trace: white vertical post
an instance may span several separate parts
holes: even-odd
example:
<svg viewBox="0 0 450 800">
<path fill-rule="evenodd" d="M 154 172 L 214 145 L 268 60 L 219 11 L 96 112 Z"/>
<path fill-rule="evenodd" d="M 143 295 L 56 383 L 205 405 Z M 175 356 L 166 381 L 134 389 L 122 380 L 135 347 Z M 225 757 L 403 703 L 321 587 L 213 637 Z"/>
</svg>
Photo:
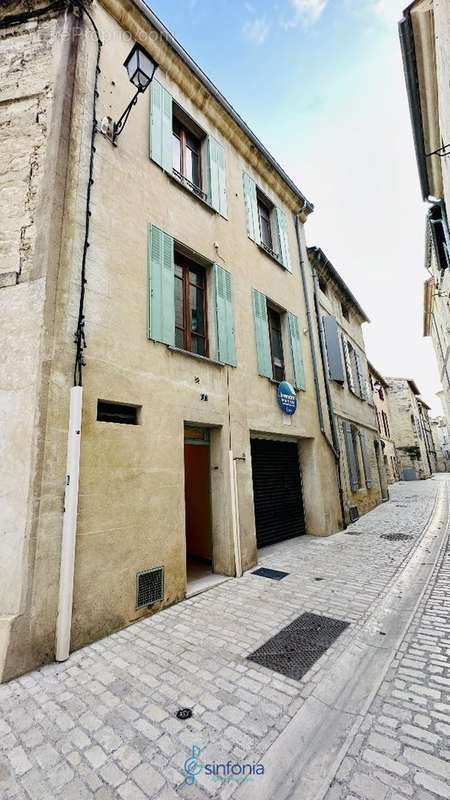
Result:
<svg viewBox="0 0 450 800">
<path fill-rule="evenodd" d="M 77 386 L 71 388 L 67 456 L 66 482 L 65 493 L 62 537 L 58 612 L 56 634 L 56 661 L 65 661 L 69 656 L 70 648 L 75 557 L 75 548 L 78 500 L 80 447 L 81 439 L 82 388 Z"/>
<path fill-rule="evenodd" d="M 241 554 L 240 541 L 239 505 L 238 495 L 236 464 L 234 460 L 232 449 L 229 452 L 230 476 L 231 504 L 232 510 L 232 517 L 233 535 L 235 562 L 236 577 L 242 577 L 242 572 Z"/>
</svg>

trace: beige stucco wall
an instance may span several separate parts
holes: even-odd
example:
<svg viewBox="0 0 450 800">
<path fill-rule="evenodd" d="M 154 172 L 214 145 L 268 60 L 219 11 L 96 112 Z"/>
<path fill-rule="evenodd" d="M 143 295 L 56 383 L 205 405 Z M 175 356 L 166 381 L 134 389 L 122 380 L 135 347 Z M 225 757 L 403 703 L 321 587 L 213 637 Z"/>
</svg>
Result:
<svg viewBox="0 0 450 800">
<path fill-rule="evenodd" d="M 330 314 L 336 318 L 338 326 L 342 363 L 345 371 L 345 363 L 341 337 L 345 337 L 359 354 L 363 371 L 367 379 L 367 387 L 368 399 L 364 401 L 355 395 L 348 387 L 347 378 L 343 384 L 330 380 L 333 407 L 336 417 L 341 453 L 341 472 L 346 508 L 357 506 L 360 515 L 365 514 L 382 501 L 382 483 L 386 480 L 382 458 L 378 464 L 374 441 L 379 441 L 377 423 L 368 380 L 368 366 L 362 326 L 362 318 L 353 305 L 348 305 L 348 320 L 342 314 L 342 303 L 347 300 L 331 278 L 327 283 L 326 294 L 319 288 L 319 300 L 322 314 Z M 368 489 L 364 479 L 364 471 L 360 447 L 356 451 L 361 479 L 361 488 L 353 491 L 350 484 L 349 472 L 342 424 L 344 420 L 353 423 L 366 434 L 367 450 L 370 466 L 372 484 Z"/>
<path fill-rule="evenodd" d="M 138 571 L 162 564 L 166 570 L 164 605 L 183 599 L 186 587 L 184 519 L 183 422 L 211 426 L 211 487 L 215 570 L 234 575 L 229 464 L 229 443 L 237 465 L 242 558 L 246 569 L 257 559 L 253 507 L 250 436 L 261 434 L 298 441 L 303 480 L 306 525 L 310 534 L 325 535 L 337 530 L 341 522 L 334 457 L 319 428 L 310 349 L 293 218 L 299 202 L 227 120 L 180 64 L 170 61 L 169 73 L 161 66 L 157 76 L 198 123 L 226 146 L 229 217 L 226 221 L 176 184 L 148 157 L 149 93 L 140 98 L 116 147 L 99 134 L 96 143 L 90 243 L 87 271 L 85 368 L 72 644 L 74 648 L 127 624 L 148 612 L 135 610 L 135 576 Z M 55 245 L 48 240 L 49 222 L 45 216 L 35 235 L 45 232 L 40 264 L 48 279 L 48 311 L 52 325 L 45 327 L 44 297 L 38 296 L 37 322 L 30 321 L 30 330 L 40 326 L 50 339 L 45 355 L 35 354 L 21 324 L 21 356 L 29 361 L 20 390 L 28 413 L 21 417 L 21 436 L 27 436 L 23 470 L 10 492 L 18 503 L 20 478 L 36 485 L 10 512 L 15 524 L 10 538 L 17 578 L 6 610 L 14 624 L 11 634 L 4 637 L 3 679 L 53 658 L 59 573 L 69 396 L 74 364 L 73 336 L 78 310 L 96 44 L 88 22 L 83 19 L 79 36 L 66 38 L 58 29 L 46 41 L 56 67 L 43 69 L 49 94 L 57 97 L 69 148 L 67 159 L 61 159 L 61 194 L 47 184 L 39 202 L 43 214 L 50 202 L 65 216 Z M 180 353 L 147 339 L 147 230 L 150 223 L 158 225 L 208 261 L 222 263 L 233 274 L 238 367 L 226 367 Z M 298 394 L 299 408 L 289 424 L 277 406 L 274 383 L 257 375 L 251 297 L 252 286 L 299 316 L 307 390 Z M 243 168 L 253 174 L 261 188 L 287 212 L 293 274 L 284 270 L 247 238 L 242 185 Z M 131 98 L 131 87 L 122 64 L 131 47 L 117 21 L 97 2 L 90 8 L 103 39 L 97 118 L 109 115 L 116 119 Z M 142 405 L 140 426 L 121 426 L 95 421 L 98 398 Z M 59 58 L 73 61 L 78 47 L 72 105 L 67 107 L 71 92 L 54 84 Z M 59 127 L 53 117 L 48 124 L 47 152 L 61 149 Z M 154 39 L 148 45 L 161 65 L 168 62 L 166 43 Z M 10 466 L 18 460 L 12 416 Z M 11 350 L 10 380 L 20 383 L 14 363 L 19 355 Z M 1 294 L 25 291 L 19 286 L 0 290 Z M 18 307 L 12 325 L 25 313 Z M 38 281 L 29 288 L 39 295 Z M 324 408 L 323 376 L 319 380 Z M 127 2 L 114 5 L 126 12 Z"/>
</svg>

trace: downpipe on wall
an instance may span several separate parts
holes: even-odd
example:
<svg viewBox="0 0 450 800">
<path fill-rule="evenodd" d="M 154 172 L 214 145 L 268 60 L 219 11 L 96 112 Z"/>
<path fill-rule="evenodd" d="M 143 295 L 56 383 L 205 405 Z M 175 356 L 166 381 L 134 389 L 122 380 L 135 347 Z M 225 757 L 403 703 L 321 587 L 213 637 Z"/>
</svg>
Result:
<svg viewBox="0 0 450 800">
<path fill-rule="evenodd" d="M 333 441 L 330 440 L 325 429 L 319 382 L 317 359 L 313 335 L 313 330 L 305 268 L 305 264 L 303 256 L 298 216 L 294 213 L 294 219 L 301 277 L 305 302 L 308 333 L 312 359 L 314 380 L 320 430 L 333 453 L 336 464 L 336 474 L 343 526 L 344 530 L 347 526 L 340 468 L 340 450 L 335 418 L 326 366 L 325 352 L 323 338 L 323 331 L 321 325 L 320 315 L 318 311 L 317 276 L 313 270 L 313 286 L 316 317 L 319 335 L 319 339 L 327 403 Z"/>
<path fill-rule="evenodd" d="M 83 390 L 81 386 L 73 386 L 70 391 L 70 406 L 68 436 L 66 477 L 61 555 L 58 612 L 56 630 L 56 661 L 65 661 L 69 656 L 70 650 L 75 554 L 79 484 L 79 474 L 81 433 L 82 399 Z"/>
</svg>

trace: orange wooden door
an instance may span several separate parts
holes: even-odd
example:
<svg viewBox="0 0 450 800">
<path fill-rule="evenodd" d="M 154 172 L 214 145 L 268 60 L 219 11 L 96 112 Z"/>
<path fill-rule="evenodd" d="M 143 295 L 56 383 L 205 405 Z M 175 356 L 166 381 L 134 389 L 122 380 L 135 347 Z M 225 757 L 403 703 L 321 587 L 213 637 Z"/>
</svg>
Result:
<svg viewBox="0 0 450 800">
<path fill-rule="evenodd" d="M 184 448 L 185 460 L 185 500 L 186 522 L 186 535 L 187 555 L 200 557 L 204 559 L 212 560 L 212 544 L 210 510 L 209 449 L 208 445 L 185 444 Z"/>
</svg>

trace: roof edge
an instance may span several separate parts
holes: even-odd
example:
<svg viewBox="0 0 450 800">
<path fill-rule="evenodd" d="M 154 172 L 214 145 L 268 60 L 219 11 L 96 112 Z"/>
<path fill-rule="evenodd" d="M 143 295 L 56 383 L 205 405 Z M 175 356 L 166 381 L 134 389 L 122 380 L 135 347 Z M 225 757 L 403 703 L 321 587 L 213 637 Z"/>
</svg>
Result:
<svg viewBox="0 0 450 800">
<path fill-rule="evenodd" d="M 313 255 L 328 271 L 331 276 L 335 281 L 347 298 L 357 310 L 364 322 L 370 323 L 370 320 L 343 279 L 339 273 L 327 257 L 323 250 L 317 246 L 311 246 L 307 248 L 308 255 Z"/>
<path fill-rule="evenodd" d="M 180 43 L 159 18 L 143 0 L 130 0 L 150 22 L 155 29 L 163 36 L 165 40 L 195 75 L 201 81 L 216 100 L 232 118 L 239 127 L 293 193 L 302 203 L 301 213 L 308 215 L 314 211 L 314 206 L 301 191 L 241 117 L 212 82 L 201 68 L 188 53 Z"/>
</svg>

